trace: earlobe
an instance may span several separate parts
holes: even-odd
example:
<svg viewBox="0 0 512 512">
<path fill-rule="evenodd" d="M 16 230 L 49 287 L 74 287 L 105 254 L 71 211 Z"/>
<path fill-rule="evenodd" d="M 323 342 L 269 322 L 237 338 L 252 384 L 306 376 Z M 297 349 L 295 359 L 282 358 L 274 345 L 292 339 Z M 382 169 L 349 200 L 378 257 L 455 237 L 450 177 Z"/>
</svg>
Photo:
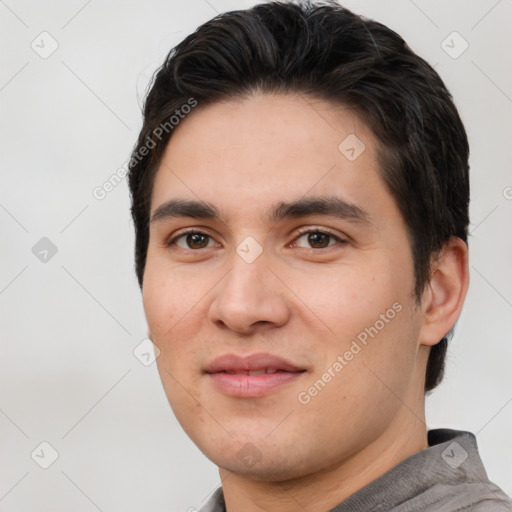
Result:
<svg viewBox="0 0 512 512">
<path fill-rule="evenodd" d="M 469 284 L 468 248 L 465 242 L 457 237 L 452 237 L 445 245 L 440 254 L 432 263 L 431 277 L 422 298 L 423 321 L 420 336 L 420 344 L 431 346 L 437 344 L 450 330 L 454 325 L 462 310 Z"/>
</svg>

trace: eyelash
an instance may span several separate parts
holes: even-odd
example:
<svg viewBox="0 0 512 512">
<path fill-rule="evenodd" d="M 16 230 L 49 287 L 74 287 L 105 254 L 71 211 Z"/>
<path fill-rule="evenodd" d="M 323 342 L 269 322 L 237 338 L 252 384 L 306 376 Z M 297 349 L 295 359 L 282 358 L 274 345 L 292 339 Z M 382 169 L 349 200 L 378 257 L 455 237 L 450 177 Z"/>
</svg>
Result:
<svg viewBox="0 0 512 512">
<path fill-rule="evenodd" d="M 294 238 L 294 241 L 301 237 L 302 235 L 310 233 L 314 233 L 323 234 L 328 236 L 334 239 L 342 245 L 348 244 L 348 242 L 328 230 L 321 230 L 317 228 L 306 227 L 299 230 Z M 165 243 L 166 247 L 170 247 L 175 244 L 176 241 L 185 236 L 189 234 L 198 234 L 213 238 L 212 236 L 193 228 L 187 230 L 182 232 Z M 334 246 L 335 244 L 319 249 L 317 248 L 306 248 L 316 252 L 327 249 Z M 182 249 L 185 250 L 189 250 L 195 252 L 202 250 L 200 249 Z"/>
</svg>

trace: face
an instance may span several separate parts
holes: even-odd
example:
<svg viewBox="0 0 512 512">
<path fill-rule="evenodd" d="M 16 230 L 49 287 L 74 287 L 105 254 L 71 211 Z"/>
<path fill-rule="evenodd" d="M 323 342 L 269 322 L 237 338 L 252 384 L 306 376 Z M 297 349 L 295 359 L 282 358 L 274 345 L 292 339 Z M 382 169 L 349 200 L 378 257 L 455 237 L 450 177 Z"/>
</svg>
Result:
<svg viewBox="0 0 512 512">
<path fill-rule="evenodd" d="M 156 175 L 151 204 L 150 237 L 143 283 L 143 300 L 151 339 L 161 351 L 156 363 L 171 407 L 184 430 L 209 459 L 222 468 L 257 479 L 282 479 L 302 476 L 338 464 L 385 434 L 408 426 L 413 415 L 403 405 L 422 397 L 425 359 L 420 359 L 421 310 L 416 307 L 412 256 L 405 223 L 378 172 L 376 138 L 357 116 L 347 108 L 295 95 L 255 95 L 249 98 L 197 108 L 176 127 Z M 186 201 L 200 202 L 195 208 L 184 206 Z"/>
</svg>

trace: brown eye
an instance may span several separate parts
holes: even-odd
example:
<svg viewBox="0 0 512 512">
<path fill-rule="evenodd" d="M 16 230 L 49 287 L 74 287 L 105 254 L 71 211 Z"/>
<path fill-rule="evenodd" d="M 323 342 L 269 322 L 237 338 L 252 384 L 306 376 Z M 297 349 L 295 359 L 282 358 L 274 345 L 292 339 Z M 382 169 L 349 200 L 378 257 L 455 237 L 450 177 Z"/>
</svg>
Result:
<svg viewBox="0 0 512 512">
<path fill-rule="evenodd" d="M 207 240 L 208 236 L 200 233 L 190 233 L 186 235 L 186 242 L 189 247 L 195 249 L 205 248 L 206 247 L 208 242 L 204 240 Z"/>
<path fill-rule="evenodd" d="M 335 241 L 343 245 L 346 242 L 335 235 L 330 233 L 317 230 L 306 230 L 299 234 L 295 240 L 306 239 L 308 246 L 300 245 L 299 246 L 309 249 L 325 249 L 333 245 L 336 245 Z M 330 243 L 332 241 L 335 243 Z"/>
<path fill-rule="evenodd" d="M 170 246 L 175 245 L 182 249 L 187 250 L 195 250 L 207 248 L 210 240 L 211 242 L 211 237 L 205 233 L 197 232 L 188 232 L 177 236 L 170 241 L 167 245 Z M 177 241 L 181 241 L 182 238 L 184 240 L 184 244 L 180 245 Z"/>
<path fill-rule="evenodd" d="M 330 235 L 323 233 L 318 232 L 315 232 L 308 234 L 307 241 L 308 239 L 308 243 L 310 243 L 312 247 L 317 248 L 323 248 L 328 246 L 329 244 L 329 239 L 332 238 Z"/>
</svg>

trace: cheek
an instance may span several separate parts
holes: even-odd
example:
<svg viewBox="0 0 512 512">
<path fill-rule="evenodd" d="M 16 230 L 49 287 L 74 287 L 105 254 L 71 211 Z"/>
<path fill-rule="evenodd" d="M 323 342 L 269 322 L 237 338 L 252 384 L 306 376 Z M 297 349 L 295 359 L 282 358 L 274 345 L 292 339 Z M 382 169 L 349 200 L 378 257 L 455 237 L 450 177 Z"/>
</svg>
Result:
<svg viewBox="0 0 512 512">
<path fill-rule="evenodd" d="M 315 348 L 318 360 L 327 363 L 327 367 L 333 364 L 338 356 L 344 354 L 349 350 L 358 354 L 348 354 L 350 371 L 342 370 L 345 375 L 354 371 L 349 380 L 361 381 L 363 388 L 370 382 L 374 382 L 377 377 L 368 378 L 369 368 L 379 375 L 383 375 L 400 387 L 393 374 L 399 368 L 412 368 L 416 351 L 419 328 L 418 312 L 414 306 L 414 298 L 411 294 L 414 284 L 414 276 L 408 263 L 395 265 L 392 260 L 384 259 L 373 264 L 345 267 L 323 275 L 319 273 L 313 280 L 310 276 L 296 276 L 297 295 L 304 298 L 305 303 L 321 321 L 318 325 L 320 330 L 318 338 L 320 342 Z M 409 378 L 398 371 L 398 380 Z"/>
<path fill-rule="evenodd" d="M 151 339 L 160 350 L 160 355 L 157 362 L 182 381 L 187 376 L 187 370 L 191 364 L 185 365 L 179 363 L 185 361 L 194 361 L 202 347 L 198 346 L 198 342 L 201 326 L 206 315 L 205 308 L 207 292 L 212 288 L 211 278 L 199 279 L 196 270 L 170 267 L 168 263 L 162 257 L 159 263 L 156 258 L 148 258 L 148 263 L 144 277 L 144 284 L 142 293 L 144 309 Z"/>
<path fill-rule="evenodd" d="M 154 279 L 154 275 L 150 272 L 146 272 L 144 280 L 143 291 L 142 297 L 145 314 L 149 329 L 153 337 L 155 342 L 162 337 L 163 332 L 173 324 L 178 313 L 177 309 L 178 303 L 176 299 L 176 295 L 171 291 L 174 287 L 163 278 L 158 279 Z"/>
<path fill-rule="evenodd" d="M 194 306 L 198 301 L 197 297 L 202 293 L 197 281 L 191 273 L 181 268 L 172 267 L 163 255 L 149 247 L 144 277 L 142 295 L 145 314 L 150 331 L 155 338 L 162 340 L 162 336 L 165 336 L 174 325 L 178 326 L 180 321 Z"/>
<path fill-rule="evenodd" d="M 335 335 L 340 336 L 344 339 L 357 333 L 378 319 L 380 313 L 384 313 L 395 301 L 400 300 L 402 285 L 395 282 L 389 277 L 389 270 L 384 271 L 381 265 L 369 262 L 365 264 L 347 264 L 329 269 L 320 269 L 316 272 L 296 272 L 288 277 L 294 284 L 293 291 L 302 302 L 318 316 Z"/>
<path fill-rule="evenodd" d="M 160 351 L 156 363 L 167 398 L 180 423 L 187 423 L 189 417 L 197 412 L 197 401 L 193 397 L 196 393 L 196 375 L 193 370 L 198 349 L 198 345 L 192 342 L 197 336 L 199 326 L 197 322 L 199 305 L 193 286 L 183 289 L 184 281 L 179 272 L 171 271 L 163 265 L 158 267 L 150 263 L 145 274 L 143 292 L 143 301 L 146 318 L 151 338 Z"/>
</svg>

